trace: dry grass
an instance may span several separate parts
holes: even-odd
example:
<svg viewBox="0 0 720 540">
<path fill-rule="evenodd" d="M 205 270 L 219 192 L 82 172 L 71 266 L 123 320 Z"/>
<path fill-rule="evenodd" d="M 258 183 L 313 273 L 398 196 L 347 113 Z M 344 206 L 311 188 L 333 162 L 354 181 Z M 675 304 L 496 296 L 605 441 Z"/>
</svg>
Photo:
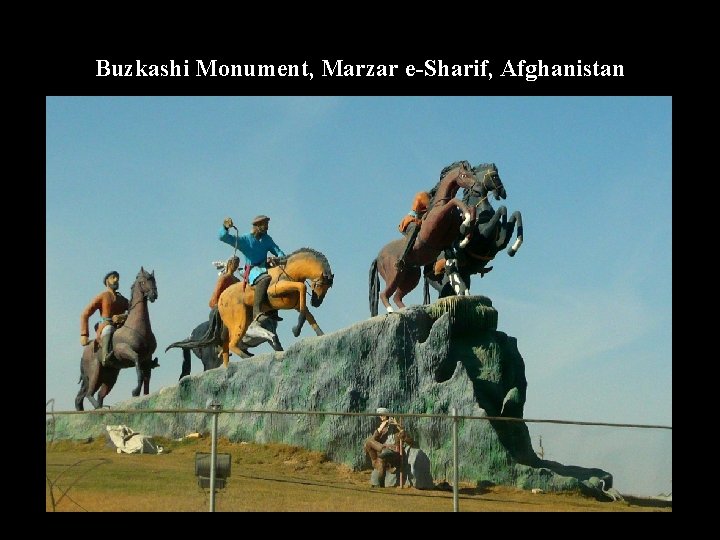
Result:
<svg viewBox="0 0 720 540">
<path fill-rule="evenodd" d="M 233 443 L 220 439 L 217 451 L 230 453 L 232 457 L 231 474 L 227 487 L 215 495 L 215 510 L 221 512 L 374 512 L 381 510 L 395 512 L 453 512 L 453 493 L 445 490 L 418 490 L 414 488 L 372 488 L 369 483 L 370 471 L 352 471 L 348 467 L 328 461 L 324 454 L 282 444 L 259 444 Z M 200 488 L 194 474 L 195 452 L 210 452 L 210 437 L 179 442 L 159 439 L 153 440 L 165 448 L 161 455 L 117 454 L 113 446 L 101 439 L 85 443 L 58 441 L 47 446 L 46 472 L 49 483 L 46 487 L 46 510 L 62 512 L 101 512 L 122 511 L 145 512 L 207 512 L 210 504 L 209 492 Z M 672 512 L 671 506 L 660 507 L 645 501 L 604 502 L 573 493 L 533 493 L 509 487 L 479 488 L 461 483 L 458 508 L 462 512 L 644 512 L 649 511 Z"/>
</svg>

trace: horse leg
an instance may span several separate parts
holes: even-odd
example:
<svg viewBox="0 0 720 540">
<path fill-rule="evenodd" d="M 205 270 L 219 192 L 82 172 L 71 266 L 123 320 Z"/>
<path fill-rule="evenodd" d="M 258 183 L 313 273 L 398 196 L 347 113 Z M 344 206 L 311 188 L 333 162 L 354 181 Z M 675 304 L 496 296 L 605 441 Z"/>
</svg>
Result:
<svg viewBox="0 0 720 540">
<path fill-rule="evenodd" d="M 476 206 L 467 206 L 465 203 L 458 199 L 451 199 L 447 204 L 454 206 L 462 212 L 464 217 L 459 229 L 460 234 L 464 236 L 463 240 L 460 242 L 459 247 L 464 248 L 469 242 L 473 232 L 473 225 L 476 219 Z"/>
<path fill-rule="evenodd" d="M 388 296 L 394 292 L 395 288 L 386 287 L 386 289 L 379 294 L 379 298 L 385 307 L 388 313 L 395 312 L 391 305 Z"/>
<path fill-rule="evenodd" d="M 404 293 L 400 288 L 398 288 L 392 298 L 395 303 L 399 309 L 403 309 L 406 307 L 402 300 L 403 299 L 405 294 Z M 393 312 L 389 309 L 388 310 L 389 312 Z"/>
<path fill-rule="evenodd" d="M 191 351 L 188 349 L 182 348 L 183 356 L 183 360 L 181 373 L 179 379 L 181 379 L 186 376 L 190 375 L 191 369 Z"/>
<path fill-rule="evenodd" d="M 304 324 L 306 320 L 306 314 L 302 311 L 300 311 L 298 316 L 298 320 L 297 325 L 292 328 L 292 332 L 295 337 L 299 337 L 301 329 Z"/>
<path fill-rule="evenodd" d="M 379 293 L 379 298 L 385 307 L 388 313 L 393 313 L 394 311 L 389 299 L 395 293 L 398 288 L 398 282 L 400 281 L 400 277 L 405 271 L 409 271 L 407 269 L 400 272 L 396 272 L 390 280 L 386 281 L 386 286 L 384 290 Z M 397 299 L 396 302 L 397 305 Z"/>
<path fill-rule="evenodd" d="M 144 378 L 142 370 L 139 365 L 139 362 L 136 362 L 135 364 L 137 380 L 137 386 L 133 389 L 131 393 L 133 397 L 138 397 L 142 388 L 143 380 Z"/>
<path fill-rule="evenodd" d="M 457 259 L 446 259 L 445 268 L 446 275 L 449 283 L 456 295 L 469 295 L 469 291 L 459 271 L 459 267 Z"/>
<path fill-rule="evenodd" d="M 103 406 L 104 398 L 109 394 L 110 390 L 107 384 L 103 383 L 98 391 L 96 400 L 91 400 L 96 408 L 100 408 Z"/>
<path fill-rule="evenodd" d="M 100 393 L 99 391 L 99 395 L 98 399 L 97 399 L 91 395 L 86 396 L 87 398 L 91 403 L 95 409 L 102 407 L 102 403 L 103 399 L 104 396 L 100 397 Z M 101 388 L 101 392 L 104 387 L 104 384 Z"/>
<path fill-rule="evenodd" d="M 91 344 L 86 347 L 92 347 L 88 353 L 90 355 L 90 359 L 83 364 L 83 371 L 87 378 L 87 388 L 85 396 L 97 410 L 102 404 L 101 400 L 99 403 L 93 396 L 101 385 L 101 367 L 98 357 L 92 351 L 93 344 Z"/>
<path fill-rule="evenodd" d="M 325 334 L 320 328 L 311 312 L 305 307 L 305 316 L 308 322 L 315 332 L 317 336 L 321 336 Z"/>
<path fill-rule="evenodd" d="M 116 383 L 120 370 L 113 368 L 103 368 L 101 373 L 102 377 L 102 383 L 100 386 L 97 396 L 96 408 L 102 407 L 104 399 L 110 392 Z"/>
<path fill-rule="evenodd" d="M 151 375 L 151 373 L 152 367 L 146 367 L 142 369 L 143 373 L 143 395 L 148 395 L 149 393 L 149 386 Z"/>
<path fill-rule="evenodd" d="M 109 393 L 111 388 L 107 384 L 103 383 L 100 387 L 97 396 L 97 400 L 89 395 L 88 398 L 96 409 L 102 407 L 104 399 Z"/>
<path fill-rule="evenodd" d="M 510 223 L 516 223 L 517 230 L 516 239 L 515 243 L 508 249 L 508 253 L 512 258 L 520 247 L 523 241 L 523 230 L 522 219 L 521 215 L 519 211 L 515 211 L 511 216 L 511 218 L 507 221 Z"/>
<path fill-rule="evenodd" d="M 143 373 L 141 367 L 141 358 L 137 352 L 129 347 L 123 347 L 122 353 L 122 358 L 130 361 L 136 366 L 137 386 L 131 391 L 132 397 L 138 397 L 142 388 L 143 382 Z M 120 352 L 116 350 L 116 358 L 120 358 Z M 116 373 L 120 373 L 118 369 Z"/>
<path fill-rule="evenodd" d="M 221 355 L 223 367 L 227 368 L 229 364 L 229 357 L 230 355 L 228 345 L 229 344 L 225 343 L 222 350 Z"/>
<path fill-rule="evenodd" d="M 232 330 L 229 329 L 229 335 L 227 343 L 227 346 L 223 345 L 223 363 L 227 368 L 227 364 L 229 361 L 229 351 L 242 357 L 242 351 L 240 347 L 243 338 L 251 321 L 250 318 L 250 313 L 246 313 L 244 317 L 240 317 L 232 328 Z M 226 352 L 227 350 L 228 358 L 226 362 Z"/>
</svg>

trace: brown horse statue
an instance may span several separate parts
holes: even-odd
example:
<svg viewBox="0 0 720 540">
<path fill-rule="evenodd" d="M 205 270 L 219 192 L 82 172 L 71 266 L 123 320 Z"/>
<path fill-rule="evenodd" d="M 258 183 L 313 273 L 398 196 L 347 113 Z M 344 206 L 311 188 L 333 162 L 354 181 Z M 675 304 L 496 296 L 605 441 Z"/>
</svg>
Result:
<svg viewBox="0 0 720 540">
<path fill-rule="evenodd" d="M 127 318 L 124 324 L 114 332 L 112 337 L 114 356 L 109 365 L 102 366 L 99 360 L 100 351 L 95 339 L 84 347 L 80 368 L 81 372 L 80 379 L 81 387 L 75 399 L 75 408 L 79 411 L 84 410 L 83 402 L 86 397 L 96 409 L 102 406 L 103 400 L 115 385 L 120 369 L 136 367 L 138 385 L 132 392 L 132 396 L 138 396 L 142 387 L 144 394 L 148 394 L 151 370 L 159 365 L 157 358 L 152 359 L 157 343 L 151 327 L 147 302 L 154 302 L 158 296 L 154 272 L 150 273 L 141 268 L 131 288 L 131 296 Z M 97 398 L 93 397 L 97 391 Z"/>
<path fill-rule="evenodd" d="M 478 181 L 468 161 L 462 161 L 442 170 L 440 182 L 430 191 L 434 193 L 412 248 L 404 257 L 404 264 L 399 270 L 396 263 L 402 256 L 407 242 L 406 238 L 400 238 L 385 245 L 371 264 L 369 284 L 370 310 L 372 316 L 378 315 L 378 296 L 389 313 L 394 311 L 389 300 L 391 296 L 399 309 L 404 308 L 403 298 L 419 284 L 421 268 L 430 263 L 434 263 L 440 253 L 451 246 L 456 239 L 471 229 L 474 218 L 474 209 L 455 197 L 460 188 L 470 189 Z M 386 283 L 386 287 L 381 293 L 378 273 Z M 461 241 L 467 243 L 468 239 Z"/>
<path fill-rule="evenodd" d="M 267 291 L 267 298 L 261 306 L 261 311 L 295 309 L 299 312 L 298 323 L 292 330 L 294 336 L 298 337 L 306 319 L 319 337 L 324 334 L 307 306 L 306 295 L 310 292 L 310 304 L 314 307 L 320 307 L 334 279 L 329 263 L 323 254 L 311 248 L 305 247 L 297 250 L 283 258 L 279 258 L 273 267 L 268 269 L 271 281 Z M 209 329 L 201 339 L 194 341 L 183 341 L 182 347 L 205 347 L 219 344 L 223 347 L 221 355 L 224 367 L 228 365 L 230 352 L 245 358 L 242 341 L 252 321 L 254 294 L 254 287 L 238 282 L 225 289 L 218 300 L 218 310 L 211 312 Z M 222 332 L 223 326 L 229 329 L 227 333 Z"/>
</svg>

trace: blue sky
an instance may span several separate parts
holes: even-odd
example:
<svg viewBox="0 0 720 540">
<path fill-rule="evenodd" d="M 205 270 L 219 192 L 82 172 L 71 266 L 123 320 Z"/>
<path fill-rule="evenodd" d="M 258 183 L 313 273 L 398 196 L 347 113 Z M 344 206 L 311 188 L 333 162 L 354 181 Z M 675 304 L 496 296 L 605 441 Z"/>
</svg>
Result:
<svg viewBox="0 0 720 540">
<path fill-rule="evenodd" d="M 121 273 L 120 291 L 126 295 L 141 265 L 155 272 L 160 298 L 149 307 L 161 366 L 152 373 L 151 392 L 177 383 L 182 357 L 180 349 L 163 352 L 168 343 L 182 339 L 208 315 L 207 302 L 218 275 L 210 261 L 227 259 L 233 250 L 215 237 L 223 218 L 231 215 L 241 232 L 249 231 L 251 218 L 260 213 L 271 216 L 269 233 L 286 253 L 307 245 L 327 255 L 336 279 L 323 305 L 312 311 L 326 334 L 368 318 L 368 270 L 383 244 L 398 237 L 397 226 L 417 191 L 433 187 L 443 166 L 459 160 L 496 163 L 507 191 L 507 212 L 522 211 L 526 240 L 515 258 L 499 253 L 488 276 L 474 279 L 470 292 L 490 297 L 499 313 L 499 329 L 517 338 L 528 382 L 525 418 L 672 426 L 672 98 L 668 96 L 273 96 L 83 96 L 46 97 L 46 399 L 55 398 L 55 410 L 72 410 L 79 372 L 79 315 L 89 300 L 103 289 L 102 277 L 113 268 Z M 621 493 L 655 494 L 672 490 L 672 431 L 529 424 L 535 448 L 541 435 L 546 458 L 569 464 L 604 468 L 613 473 Z M 105 403 L 111 405 L 128 399 L 135 384 L 135 370 L 124 370 Z M 295 316 L 286 311 L 278 333 L 284 346 L 315 336 L 308 325 L 297 339 L 289 332 Z M 420 286 L 405 299 L 408 305 L 422 303 Z M 202 370 L 200 360 L 193 359 L 193 374 Z M 255 353 L 270 352 L 264 344 Z"/>
</svg>

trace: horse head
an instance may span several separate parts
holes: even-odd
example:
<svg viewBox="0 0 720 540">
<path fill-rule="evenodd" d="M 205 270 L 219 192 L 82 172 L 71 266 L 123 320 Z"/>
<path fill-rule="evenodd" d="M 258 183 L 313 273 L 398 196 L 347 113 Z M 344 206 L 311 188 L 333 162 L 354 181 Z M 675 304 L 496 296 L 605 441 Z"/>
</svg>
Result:
<svg viewBox="0 0 720 540">
<path fill-rule="evenodd" d="M 446 203 L 449 199 L 453 198 L 460 188 L 470 189 L 479 183 L 474 171 L 470 163 L 466 161 L 459 161 L 451 164 L 442 169 L 438 183 L 428 192 L 431 198 L 428 208 Z"/>
<path fill-rule="evenodd" d="M 295 251 L 283 259 L 279 260 L 279 266 L 286 267 L 284 271 L 291 280 L 296 281 L 309 281 L 309 285 L 311 292 L 311 307 L 319 307 L 322 303 L 326 294 L 333 283 L 334 276 L 327 259 L 322 253 L 314 249 L 308 247 L 304 247 Z"/>
<path fill-rule="evenodd" d="M 326 294 L 333 283 L 334 274 L 330 273 L 331 274 L 324 274 L 317 278 L 310 281 L 311 291 L 311 306 L 315 307 L 319 307 L 322 303 Z"/>
<path fill-rule="evenodd" d="M 472 171 L 479 179 L 480 189 L 484 191 L 483 196 L 490 192 L 494 192 L 495 200 L 506 199 L 507 196 L 506 191 L 500 178 L 497 167 L 494 163 L 483 163 L 473 168 Z"/>
<path fill-rule="evenodd" d="M 157 299 L 158 295 L 154 271 L 148 273 L 142 266 L 132 287 L 133 292 L 137 286 L 143 297 L 153 303 Z"/>
</svg>

